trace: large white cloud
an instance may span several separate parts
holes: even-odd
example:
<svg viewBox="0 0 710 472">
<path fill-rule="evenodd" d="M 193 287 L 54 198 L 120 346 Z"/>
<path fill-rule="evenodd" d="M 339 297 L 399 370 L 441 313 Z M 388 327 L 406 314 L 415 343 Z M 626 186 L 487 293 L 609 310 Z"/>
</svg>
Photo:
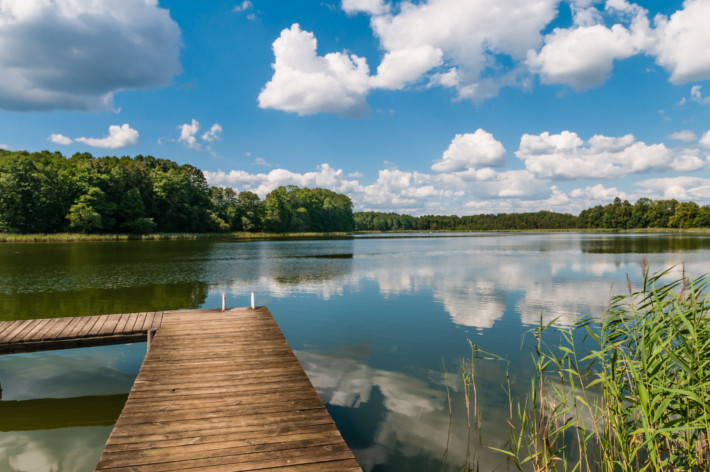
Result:
<svg viewBox="0 0 710 472">
<path fill-rule="evenodd" d="M 626 58 L 636 53 L 631 33 L 625 28 L 619 25 L 608 28 L 602 25 L 594 25 L 571 29 L 557 29 L 546 37 L 546 44 L 538 54 L 532 50 L 528 53 L 527 63 L 534 71 L 540 74 L 543 83 L 559 83 L 569 85 L 579 90 L 586 89 L 600 85 L 606 80 L 612 69 L 614 60 Z"/>
<path fill-rule="evenodd" d="M 649 179 L 638 182 L 635 185 L 644 189 L 652 196 L 658 198 L 673 198 L 681 200 L 707 201 L 710 197 L 710 179 L 695 177 L 675 177 L 671 178 L 661 178 Z"/>
<path fill-rule="evenodd" d="M 677 11 L 668 18 L 660 14 L 655 18 L 656 30 L 656 42 L 651 52 L 655 54 L 657 63 L 671 72 L 670 80 L 674 83 L 682 83 L 710 78 L 710 30 L 707 25 L 710 17 L 710 3 L 706 0 L 685 0 L 682 10 Z"/>
<path fill-rule="evenodd" d="M 697 155 L 696 150 L 671 150 L 661 143 L 648 145 L 635 139 L 633 135 L 627 135 L 620 137 L 608 137 L 597 134 L 585 142 L 574 132 L 564 131 L 559 134 L 542 133 L 538 135 L 523 134 L 516 156 L 525 163 L 526 168 L 539 177 L 562 179 L 595 178 L 620 178 L 629 173 L 638 173 L 652 171 L 694 171 L 703 168 L 705 164 Z"/>
<path fill-rule="evenodd" d="M 495 167 L 502 166 L 505 162 L 505 150 L 502 144 L 493 137 L 493 135 L 481 129 L 477 129 L 475 133 L 458 134 L 455 136 L 448 148 L 443 154 L 441 159 L 431 166 L 432 170 L 440 172 L 447 172 L 491 166 Z"/>
<path fill-rule="evenodd" d="M 400 49 L 386 53 L 377 69 L 377 75 L 372 78 L 370 83 L 373 88 L 396 89 L 401 89 L 408 83 L 416 80 L 428 71 L 442 63 L 443 52 L 439 49 L 428 45 L 422 45 L 420 46 Z"/>
<path fill-rule="evenodd" d="M 364 58 L 344 53 L 329 53 L 324 56 L 317 56 L 317 41 L 313 33 L 301 30 L 299 24 L 293 24 L 291 28 L 283 30 L 279 38 L 274 41 L 273 48 L 275 59 L 273 64 L 274 74 L 259 95 L 258 99 L 260 108 L 272 108 L 304 115 L 309 115 L 321 112 L 330 112 L 343 115 L 358 116 L 367 111 L 366 96 L 369 89 L 369 68 Z"/>
<path fill-rule="evenodd" d="M 625 0 L 607 0 L 602 11 L 588 2 L 578 5 L 573 4 L 574 25 L 568 28 L 558 28 L 545 37 L 545 45 L 538 51 L 532 48 L 528 53 L 527 63 L 533 72 L 540 74 L 542 82 L 566 84 L 578 89 L 585 89 L 599 85 L 607 79 L 612 70 L 614 61 L 640 54 L 646 54 L 655 58 L 656 62 L 670 72 L 670 81 L 675 84 L 710 78 L 710 32 L 706 24 L 710 14 L 710 3 L 705 0 L 686 0 L 682 8 L 668 17 L 660 14 L 655 16 L 652 27 L 647 10 Z"/>
<path fill-rule="evenodd" d="M 444 61 L 452 66 L 457 74 L 451 76 L 448 85 L 455 87 L 467 98 L 476 99 L 487 87 L 478 87 L 483 71 L 492 71 L 500 67 L 495 55 L 510 56 L 515 62 L 524 58 L 528 50 L 538 48 L 542 41 L 540 32 L 556 15 L 557 0 L 483 0 L 474 2 L 469 0 L 430 0 L 416 4 L 405 2 L 400 5 L 400 11 L 396 15 L 388 14 L 374 16 L 371 21 L 373 29 L 387 55 L 397 54 L 401 57 L 415 54 L 424 47 L 442 51 Z"/>
<path fill-rule="evenodd" d="M 362 57 L 344 52 L 332 52 L 320 57 L 317 53 L 315 36 L 295 24 L 274 41 L 274 74 L 259 96 L 259 106 L 307 115 L 323 112 L 354 116 L 361 115 L 367 109 L 366 98 L 369 91 L 376 88 L 398 90 L 417 82 L 456 89 L 457 98 L 478 102 L 497 95 L 501 87 L 530 87 L 532 74 L 538 74 L 543 83 L 568 85 L 578 90 L 599 86 L 611 75 L 615 61 L 645 53 L 671 73 L 670 80 L 677 83 L 710 78 L 710 30 L 704 26 L 704 19 L 710 17 L 710 4 L 705 0 L 686 0 L 684 8 L 667 17 L 657 14 L 652 23 L 647 10 L 626 0 L 608 0 L 602 7 L 598 1 L 571 1 L 573 24 L 565 28 L 557 28 L 543 37 L 542 33 L 558 15 L 559 0 L 427 0 L 417 2 L 386 3 L 382 0 L 342 0 L 342 9 L 349 14 L 364 13 L 371 16 L 371 26 L 383 52 L 376 74 L 370 76 L 368 62 Z"/>
<path fill-rule="evenodd" d="M 134 145 L 138 143 L 139 134 L 136 130 L 131 128 L 128 123 L 120 126 L 116 125 L 111 125 L 109 128 L 109 134 L 102 138 L 90 138 L 82 137 L 76 138 L 76 142 L 81 142 L 90 146 L 95 147 L 111 149 L 115 149 L 131 145 Z"/>
<path fill-rule="evenodd" d="M 167 85 L 181 70 L 179 55 L 181 36 L 179 26 L 170 18 L 168 10 L 159 7 L 156 0 L 3 0 L 0 7 L 0 108 L 8 110 L 29 111 L 61 109 L 80 110 L 93 110 L 111 106 L 114 92 L 125 89 L 136 89 Z"/>
</svg>

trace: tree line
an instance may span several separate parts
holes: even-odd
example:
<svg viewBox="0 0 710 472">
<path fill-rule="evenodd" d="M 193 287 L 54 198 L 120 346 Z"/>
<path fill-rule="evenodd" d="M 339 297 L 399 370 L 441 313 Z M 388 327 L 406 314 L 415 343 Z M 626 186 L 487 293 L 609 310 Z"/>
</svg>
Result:
<svg viewBox="0 0 710 472">
<path fill-rule="evenodd" d="M 539 211 L 532 213 L 513 213 L 485 214 L 465 216 L 449 215 L 426 215 L 418 217 L 393 213 L 365 212 L 358 212 L 354 214 L 356 231 L 400 231 L 404 230 L 431 231 L 490 231 L 553 229 L 574 229 L 576 217 L 570 214 L 557 213 L 548 211 Z"/>
<path fill-rule="evenodd" d="M 278 187 L 262 200 L 253 192 L 209 186 L 202 172 L 193 166 L 151 156 L 95 157 L 88 153 L 77 153 L 68 158 L 57 152 L 44 151 L 35 153 L 0 150 L 0 232 L 25 233 L 48 233 L 67 232 L 94 233 L 209 232 L 243 231 L 250 232 L 319 232 L 352 231 L 355 227 L 350 197 L 325 189 L 311 189 L 288 186 Z"/>
<path fill-rule="evenodd" d="M 418 217 L 393 213 L 369 212 L 356 212 L 354 216 L 356 231 L 492 231 L 523 230 L 564 229 L 629 229 L 652 228 L 710 228 L 710 205 L 701 206 L 693 202 L 679 202 L 675 200 L 653 200 L 646 198 L 641 198 L 634 204 L 616 197 L 613 202 L 603 206 L 599 205 L 582 211 L 578 216 L 547 211 L 519 213 L 482 214 L 469 216 L 443 215 L 426 215 Z"/>
<path fill-rule="evenodd" d="M 273 190 L 262 201 L 256 193 L 248 191 L 237 192 L 230 188 L 209 186 L 202 172 L 193 166 L 151 156 L 97 158 L 88 153 L 77 153 L 68 158 L 57 152 L 44 151 L 35 153 L 0 150 L 0 232 L 25 233 L 79 232 L 84 233 L 222 232 L 236 231 L 284 233 L 288 232 L 415 231 L 474 231 L 497 230 L 586 229 L 683 228 L 710 227 L 710 205 L 701 206 L 696 203 L 641 198 L 634 204 L 616 197 L 612 203 L 585 209 L 578 216 L 547 211 L 472 215 L 426 215 L 417 217 L 404 214 L 373 212 L 353 212 L 351 198 L 323 188 L 311 189 L 285 185 Z"/>
</svg>

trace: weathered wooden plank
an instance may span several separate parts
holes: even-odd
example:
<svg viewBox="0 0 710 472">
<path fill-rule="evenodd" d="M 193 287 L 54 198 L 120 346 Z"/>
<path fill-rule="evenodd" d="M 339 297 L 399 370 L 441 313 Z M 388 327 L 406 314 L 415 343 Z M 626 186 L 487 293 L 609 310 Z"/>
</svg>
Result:
<svg viewBox="0 0 710 472">
<path fill-rule="evenodd" d="M 131 315 L 132 314 L 122 313 L 116 327 L 115 332 L 126 332 L 126 326 L 127 322 Z"/>
<path fill-rule="evenodd" d="M 122 314 L 111 314 L 107 316 L 106 321 L 99 332 L 100 335 L 113 335 Z"/>
<path fill-rule="evenodd" d="M 39 333 L 37 333 L 37 337 L 41 340 L 48 339 L 56 339 L 56 337 L 61 331 L 68 322 L 65 318 L 53 318 L 50 323 L 45 326 L 43 330 Z"/>
<path fill-rule="evenodd" d="M 190 471 L 233 472 L 256 470 L 287 465 L 312 464 L 343 459 L 352 459 L 352 454 L 345 444 L 335 444 L 321 445 L 291 449 L 274 449 L 250 453 L 239 454 L 236 450 L 231 455 L 213 454 L 208 457 L 176 461 L 156 462 L 134 466 L 107 468 L 102 468 L 101 460 L 96 470 L 110 470 L 118 472 L 165 472 L 190 469 Z"/>
<path fill-rule="evenodd" d="M 147 441 L 136 438 L 137 442 L 114 443 L 107 445 L 104 451 L 111 456 L 145 450 L 155 450 L 160 448 L 179 447 L 202 444 L 207 445 L 212 445 L 216 443 L 216 447 L 222 447 L 222 443 L 229 444 L 238 444 L 242 442 L 272 442 L 281 440 L 286 441 L 292 438 L 306 438 L 320 434 L 337 434 L 326 424 L 308 425 L 290 424 L 273 427 L 267 427 L 254 430 L 240 430 L 232 433 L 226 430 L 219 430 L 214 435 L 209 431 L 197 436 Z"/>
<path fill-rule="evenodd" d="M 79 323 L 86 323 L 86 317 L 72 317 L 70 318 L 65 318 L 65 323 L 63 329 L 57 334 L 55 339 L 60 339 L 69 337 L 69 335 L 75 328 Z"/>
<path fill-rule="evenodd" d="M 77 323 L 72 326 L 71 330 L 68 330 L 62 335 L 66 338 L 73 338 L 77 337 L 84 336 L 89 332 L 91 328 L 96 322 L 96 318 L 91 316 L 83 316 L 79 318 Z"/>
<path fill-rule="evenodd" d="M 20 336 L 15 339 L 15 342 L 21 342 L 26 339 L 32 339 L 35 334 L 41 332 L 42 329 L 49 323 L 50 319 L 38 319 L 34 321 L 33 326 L 23 332 Z"/>
<path fill-rule="evenodd" d="M 255 437 L 265 434 L 271 434 L 276 436 L 283 431 L 299 431 L 305 428 L 319 428 L 323 430 L 332 428 L 332 420 L 329 416 L 321 415 L 297 418 L 291 417 L 280 422 L 275 422 L 267 424 L 260 423 L 252 424 L 237 424 L 220 427 L 209 426 L 202 428 L 193 428 L 189 430 L 160 432 L 151 431 L 144 434 L 113 435 L 104 450 L 111 450 L 113 446 L 120 447 L 134 447 L 138 444 L 146 444 L 167 442 L 171 441 L 178 442 L 182 441 L 219 440 L 219 436 L 224 437 L 233 434 L 251 435 Z"/>
<path fill-rule="evenodd" d="M 3 343 L 10 343 L 16 336 L 22 332 L 22 330 L 30 326 L 33 320 L 21 320 L 13 323 L 3 334 Z"/>
<path fill-rule="evenodd" d="M 150 329 L 155 330 L 156 330 L 161 326 L 164 313 L 165 312 L 159 311 L 161 312 L 157 312 L 153 320 L 153 322 L 150 328 Z"/>
<path fill-rule="evenodd" d="M 244 456 L 256 453 L 271 452 L 277 452 L 284 453 L 291 450 L 302 450 L 308 448 L 331 445 L 336 446 L 342 443 L 340 436 L 336 431 L 331 434 L 322 434 L 307 438 L 295 438 L 290 441 L 282 440 L 273 441 L 253 442 L 231 444 L 227 442 L 213 443 L 207 446 L 201 445 L 162 448 L 118 456 L 112 455 L 103 459 L 99 464 L 107 468 L 116 467 L 137 466 L 166 463 L 166 457 L 172 462 L 195 462 L 199 460 L 207 460 L 219 457 L 229 457 L 229 461 L 238 456 Z"/>
<path fill-rule="evenodd" d="M 16 321 L 9 321 L 1 322 L 0 325 L 0 342 L 3 338 L 4 340 L 3 334 L 15 324 L 19 322 L 19 321 L 14 320 Z"/>
<path fill-rule="evenodd" d="M 155 316 L 155 312 L 147 312 L 142 320 L 143 322 L 139 329 L 135 329 L 146 332 L 151 328 L 153 320 Z"/>
<path fill-rule="evenodd" d="M 126 332 L 133 332 L 140 331 L 140 329 L 135 329 L 136 324 L 140 322 L 140 323 L 142 327 L 142 322 L 143 316 L 146 314 L 142 313 L 133 313 L 135 314 L 131 314 L 131 316 L 127 323 L 125 328 Z"/>
<path fill-rule="evenodd" d="M 87 335 L 92 336 L 96 336 L 100 333 L 103 326 L 106 322 L 108 318 L 108 315 L 98 315 L 91 317 L 96 319 L 95 322 L 87 332 Z"/>
</svg>

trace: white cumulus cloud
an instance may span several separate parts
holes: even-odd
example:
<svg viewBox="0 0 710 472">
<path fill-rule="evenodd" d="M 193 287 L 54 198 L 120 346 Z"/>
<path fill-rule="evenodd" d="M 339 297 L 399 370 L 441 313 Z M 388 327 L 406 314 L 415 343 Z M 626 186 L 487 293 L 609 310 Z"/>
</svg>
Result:
<svg viewBox="0 0 710 472">
<path fill-rule="evenodd" d="M 64 145 L 68 145 L 72 143 L 73 141 L 72 139 L 65 136 L 61 134 L 51 134 L 49 138 L 48 139 L 52 142 L 58 144 Z"/>
<path fill-rule="evenodd" d="M 447 172 L 458 171 L 483 167 L 498 167 L 504 165 L 505 161 L 505 150 L 502 144 L 493 137 L 493 135 L 487 132 L 482 129 L 478 129 L 475 133 L 457 134 L 451 142 L 447 150 L 443 154 L 441 159 L 432 165 L 432 170 L 439 172 Z"/>
<path fill-rule="evenodd" d="M 198 150 L 202 150 L 201 144 L 197 141 L 196 134 L 198 133 L 200 125 L 198 121 L 192 118 L 191 123 L 179 125 L 178 128 L 180 131 L 180 136 L 177 141 L 184 143 L 187 147 Z"/>
<path fill-rule="evenodd" d="M 597 134 L 585 142 L 574 132 L 564 131 L 559 134 L 542 133 L 538 135 L 523 134 L 516 156 L 525 163 L 526 168 L 539 177 L 561 179 L 596 178 L 620 178 L 629 173 L 638 173 L 652 171 L 695 171 L 704 167 L 703 161 L 691 150 L 674 151 L 663 144 L 653 144 L 649 145 L 637 140 L 631 134 L 620 137 L 608 137 Z"/>
<path fill-rule="evenodd" d="M 443 52 L 439 49 L 433 47 L 429 45 L 423 45 L 417 47 L 400 49 L 386 53 L 382 61 L 378 67 L 376 76 L 372 77 L 371 84 L 373 88 L 396 89 L 401 89 L 408 83 L 418 79 L 426 72 L 442 63 Z"/>
<path fill-rule="evenodd" d="M 642 51 L 651 44 L 651 32 L 646 10 L 622 0 L 613 0 L 606 3 L 606 12 L 615 19 L 629 24 L 616 23 L 609 27 L 605 25 L 601 12 L 594 7 L 573 7 L 574 20 L 575 25 L 570 28 L 557 28 L 545 37 L 545 44 L 539 52 L 534 50 L 528 51 L 526 63 L 534 72 L 539 73 L 542 83 L 566 84 L 578 90 L 582 90 L 601 85 L 610 75 L 615 60 L 627 58 Z"/>
<path fill-rule="evenodd" d="M 710 148 L 710 130 L 706 131 L 708 132 L 705 132 L 699 141 L 699 145 L 700 144 L 705 147 Z"/>
<path fill-rule="evenodd" d="M 372 15 L 379 15 L 387 12 L 390 8 L 385 4 L 384 0 L 342 0 L 342 9 L 348 14 L 365 13 Z"/>
<path fill-rule="evenodd" d="M 651 51 L 656 57 L 656 62 L 671 73 L 670 81 L 674 83 L 685 83 L 690 81 L 705 80 L 710 78 L 710 30 L 707 26 L 710 15 L 710 3 L 706 0 L 685 0 L 682 9 L 672 14 L 669 18 L 658 14 L 655 19 L 656 43 Z"/>
<path fill-rule="evenodd" d="M 694 101 L 703 105 L 707 105 L 710 104 L 710 97 L 703 97 L 701 90 L 702 89 L 702 85 L 694 85 L 691 89 L 691 99 Z"/>
<path fill-rule="evenodd" d="M 528 53 L 527 63 L 531 69 L 539 74 L 543 83 L 554 84 L 567 84 L 578 90 L 586 89 L 600 85 L 605 81 L 611 72 L 614 60 L 630 57 L 638 51 L 634 46 L 631 33 L 621 25 L 615 25 L 610 28 L 602 25 L 593 25 L 569 29 L 557 29 L 545 38 L 546 44 L 539 53 L 532 50 Z"/>
<path fill-rule="evenodd" d="M 181 72 L 179 57 L 181 35 L 179 27 L 170 17 L 168 9 L 160 8 L 156 0 L 106 0 L 98 2 L 91 0 L 3 0 L 0 5 L 0 87 L 0 108 L 15 111 L 44 111 L 56 109 L 79 110 L 95 110 L 112 106 L 114 92 L 126 89 L 140 89 L 171 84 L 173 76 Z"/>
<path fill-rule="evenodd" d="M 221 140 L 221 137 L 223 130 L 221 125 L 215 122 L 209 130 L 202 134 L 202 139 L 210 143 L 214 142 L 216 140 Z"/>
<path fill-rule="evenodd" d="M 132 128 L 127 124 L 120 125 L 122 126 L 114 125 L 109 126 L 109 134 L 102 138 L 90 138 L 82 137 L 76 138 L 76 142 L 81 142 L 90 146 L 95 147 L 111 149 L 115 149 L 131 145 L 138 144 L 139 132 Z"/>
<path fill-rule="evenodd" d="M 695 133 L 689 130 L 680 130 L 682 131 L 675 132 L 669 135 L 669 139 L 681 141 L 686 142 L 692 142 L 698 140 L 698 138 Z"/>
<path fill-rule="evenodd" d="M 245 0 L 238 4 L 234 7 L 232 11 L 237 12 L 242 12 L 252 8 L 253 5 L 252 5 L 251 1 L 247 0 Z"/>
<path fill-rule="evenodd" d="M 624 199 L 626 198 L 626 194 L 620 191 L 615 187 L 606 188 L 601 183 L 593 186 L 588 186 L 585 188 L 578 188 L 573 190 L 568 194 L 572 198 L 578 199 L 582 198 L 589 202 L 593 202 L 596 204 L 604 204 L 608 203 L 617 197 Z"/>
<path fill-rule="evenodd" d="M 329 53 L 324 56 L 317 56 L 317 41 L 313 33 L 301 30 L 299 24 L 293 24 L 291 28 L 283 30 L 279 38 L 274 41 L 273 48 L 275 58 L 273 64 L 274 74 L 259 95 L 258 100 L 260 108 L 270 108 L 307 115 L 323 112 L 330 112 L 342 115 L 359 116 L 369 110 L 365 101 L 369 86 L 369 68 L 365 59 L 357 56 L 344 53 Z"/>
<path fill-rule="evenodd" d="M 652 192 L 651 196 L 657 198 L 674 198 L 680 200 L 707 201 L 710 197 L 710 178 L 687 177 L 658 178 L 644 180 L 634 184 L 648 191 Z"/>
<path fill-rule="evenodd" d="M 478 99 L 496 93 L 480 76 L 485 72 L 495 75 L 500 81 L 501 69 L 505 70 L 496 56 L 506 56 L 516 61 L 524 59 L 528 51 L 541 46 L 542 40 L 540 32 L 556 15 L 557 0 L 551 0 L 430 0 L 416 4 L 405 2 L 400 5 L 400 10 L 396 15 L 384 14 L 373 16 L 371 22 L 373 30 L 385 51 L 385 58 L 395 55 L 400 58 L 420 55 L 423 47 L 442 52 L 442 60 L 456 69 L 456 80 L 440 81 L 439 85 L 455 86 L 462 98 Z M 416 62 L 415 56 L 408 62 L 402 60 L 402 66 Z M 438 64 L 431 60 L 432 67 Z"/>
</svg>

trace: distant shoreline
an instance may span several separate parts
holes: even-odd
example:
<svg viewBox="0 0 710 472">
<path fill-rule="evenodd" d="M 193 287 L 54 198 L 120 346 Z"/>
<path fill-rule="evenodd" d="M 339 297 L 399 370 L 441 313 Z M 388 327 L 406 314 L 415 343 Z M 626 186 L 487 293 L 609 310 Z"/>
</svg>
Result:
<svg viewBox="0 0 710 472">
<path fill-rule="evenodd" d="M 224 233 L 159 233 L 142 235 L 136 234 L 93 234 L 71 233 L 41 234 L 30 234 L 0 233 L 0 243 L 40 243 L 63 242 L 105 242 L 138 241 L 194 240 L 203 239 L 246 240 L 282 240 L 347 238 L 357 235 L 382 235 L 386 237 L 394 237 L 398 234 L 432 234 L 457 233 L 462 235 L 477 233 L 567 233 L 634 234 L 671 233 L 710 234 L 710 228 L 690 228 L 686 229 L 672 228 L 645 228 L 624 230 L 614 229 L 551 229 L 507 230 L 480 230 L 476 231 L 456 230 L 434 230 L 430 231 L 414 230 L 388 231 L 324 232 L 290 233 L 250 233 L 246 232 Z"/>
<path fill-rule="evenodd" d="M 321 233 L 312 232 L 306 233 L 258 233 L 237 232 L 233 233 L 158 233 L 142 235 L 138 234 L 93 234 L 71 233 L 41 234 L 0 233 L 0 243 L 34 243 L 57 242 L 112 242 L 135 241 L 197 240 L 202 239 L 245 240 L 278 240 L 301 239 L 338 238 L 353 236 L 353 233 L 343 232 Z"/>
</svg>

